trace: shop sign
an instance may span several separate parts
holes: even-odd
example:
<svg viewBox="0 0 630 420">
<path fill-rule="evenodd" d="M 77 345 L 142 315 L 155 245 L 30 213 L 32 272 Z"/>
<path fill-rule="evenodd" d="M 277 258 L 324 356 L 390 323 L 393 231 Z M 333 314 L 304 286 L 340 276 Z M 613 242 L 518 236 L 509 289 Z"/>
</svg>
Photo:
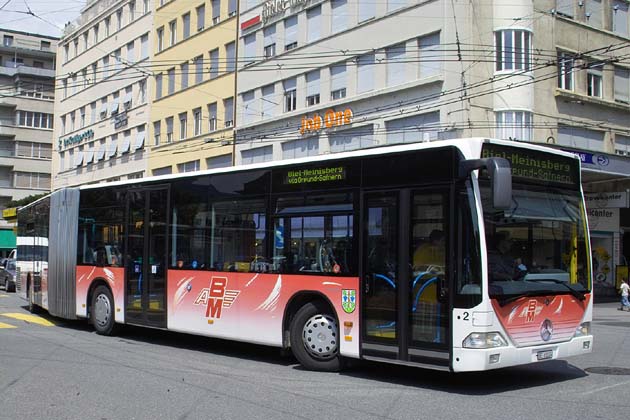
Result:
<svg viewBox="0 0 630 420">
<path fill-rule="evenodd" d="M 73 136 L 68 137 L 65 139 L 58 139 L 58 149 L 66 148 L 73 145 L 83 142 L 85 140 L 90 139 L 94 137 L 94 133 L 92 129 L 90 129 L 83 132 Z"/>
<path fill-rule="evenodd" d="M 589 208 L 587 211 L 589 226 L 589 230 L 593 231 L 614 232 L 619 232 L 619 220 L 620 210 L 617 208 Z"/>
<path fill-rule="evenodd" d="M 564 148 L 560 149 L 572 153 L 580 158 L 583 170 L 584 168 L 600 171 L 605 173 L 624 174 L 630 173 L 630 160 L 624 157 L 599 153 L 591 153 Z"/>
<path fill-rule="evenodd" d="M 300 134 L 312 133 L 317 132 L 324 128 L 330 129 L 331 128 L 348 125 L 352 123 L 353 117 L 352 109 L 348 108 L 342 111 L 335 111 L 332 109 L 328 109 L 323 115 L 323 116 L 316 113 L 310 118 L 306 117 L 306 116 L 302 118 L 299 130 Z"/>
<path fill-rule="evenodd" d="M 293 9 L 307 4 L 311 0 L 271 0 L 263 3 L 262 18 L 264 24 L 273 17 L 282 13 L 288 9 Z"/>
<path fill-rule="evenodd" d="M 3 209 L 2 215 L 4 219 L 9 219 L 16 218 L 17 216 L 17 208 L 13 207 L 14 208 L 9 208 Z"/>
<path fill-rule="evenodd" d="M 628 202 L 628 196 L 627 192 L 603 192 L 601 193 L 585 193 L 585 201 L 587 208 L 624 208 L 629 207 Z"/>
<path fill-rule="evenodd" d="M 128 121 L 127 113 L 126 112 L 122 112 L 115 115 L 113 120 L 114 122 L 114 128 L 117 129 L 123 127 L 127 125 Z"/>
</svg>

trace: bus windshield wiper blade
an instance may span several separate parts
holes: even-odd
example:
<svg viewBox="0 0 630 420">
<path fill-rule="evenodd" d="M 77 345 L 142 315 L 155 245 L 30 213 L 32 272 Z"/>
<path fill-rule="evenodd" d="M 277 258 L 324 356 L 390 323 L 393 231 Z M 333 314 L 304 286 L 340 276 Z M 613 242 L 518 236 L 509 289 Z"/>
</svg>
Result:
<svg viewBox="0 0 630 420">
<path fill-rule="evenodd" d="M 572 295 L 581 301 L 585 300 L 585 293 L 572 287 L 566 282 L 561 280 L 550 278 L 546 278 L 542 279 L 528 279 L 524 281 L 533 282 L 552 282 L 556 284 L 560 284 L 564 286 L 569 290 Z"/>
<path fill-rule="evenodd" d="M 519 293 L 515 295 L 508 295 L 507 297 L 503 297 L 497 296 L 496 297 L 500 306 L 502 307 L 523 297 L 527 297 L 540 296 L 540 292 L 538 291 L 526 291 L 528 292 Z M 492 298 L 495 296 L 489 296 Z"/>
</svg>

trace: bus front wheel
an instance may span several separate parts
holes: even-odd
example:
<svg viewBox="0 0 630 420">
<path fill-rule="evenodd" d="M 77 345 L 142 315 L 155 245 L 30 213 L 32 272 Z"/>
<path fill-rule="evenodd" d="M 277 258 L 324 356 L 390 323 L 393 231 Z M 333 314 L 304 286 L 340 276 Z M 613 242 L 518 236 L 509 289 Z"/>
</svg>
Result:
<svg viewBox="0 0 630 420">
<path fill-rule="evenodd" d="M 310 370 L 325 371 L 339 371 L 341 367 L 341 358 L 339 354 L 339 330 L 337 320 L 325 304 L 310 302 L 300 308 L 293 318 L 290 329 L 291 348 L 294 355 L 303 367 Z"/>
<path fill-rule="evenodd" d="M 96 288 L 93 294 L 90 315 L 91 321 L 97 333 L 101 335 L 112 335 L 115 329 L 114 310 L 114 301 L 110 290 L 106 287 L 101 285 Z"/>
</svg>

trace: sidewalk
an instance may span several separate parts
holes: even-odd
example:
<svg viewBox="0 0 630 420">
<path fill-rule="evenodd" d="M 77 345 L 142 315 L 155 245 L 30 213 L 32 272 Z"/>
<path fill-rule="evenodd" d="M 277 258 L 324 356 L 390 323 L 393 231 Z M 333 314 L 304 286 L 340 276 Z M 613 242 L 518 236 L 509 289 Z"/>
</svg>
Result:
<svg viewBox="0 0 630 420">
<path fill-rule="evenodd" d="M 596 320 L 603 317 L 617 317 L 626 319 L 627 318 L 630 322 L 630 312 L 617 310 L 621 307 L 620 300 L 620 299 L 614 302 L 594 303 L 593 308 L 593 319 Z"/>
</svg>

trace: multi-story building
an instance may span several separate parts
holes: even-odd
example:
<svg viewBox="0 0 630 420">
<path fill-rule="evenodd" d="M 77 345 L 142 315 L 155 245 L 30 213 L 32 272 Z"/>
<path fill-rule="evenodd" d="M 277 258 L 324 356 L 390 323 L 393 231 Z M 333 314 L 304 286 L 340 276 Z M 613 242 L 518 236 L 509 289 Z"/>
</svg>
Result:
<svg viewBox="0 0 630 420">
<path fill-rule="evenodd" d="M 239 164 L 321 154 L 388 144 L 476 136 L 485 136 L 540 142 L 579 153 L 584 163 L 583 179 L 586 192 L 625 192 L 629 187 L 630 105 L 630 25 L 627 1 L 620 0 L 494 1 L 481 3 L 405 0 L 325 0 L 265 1 L 244 0 L 241 4 L 237 96 L 235 162 Z M 625 226 L 630 232 L 630 214 L 627 209 L 613 211 L 617 217 L 601 232 L 593 232 L 603 257 L 596 273 L 597 288 L 613 289 L 615 265 L 622 262 L 622 251 L 630 257 L 630 245 L 624 252 L 618 245 Z"/>
<path fill-rule="evenodd" d="M 78 20 L 67 27 L 61 40 L 57 60 L 57 92 L 55 104 L 55 149 L 53 155 L 53 188 L 114 180 L 146 177 L 148 151 L 145 147 L 149 118 L 149 92 L 148 80 L 152 72 L 149 57 L 151 49 L 152 6 L 150 0 L 90 0 L 84 7 Z"/>
<path fill-rule="evenodd" d="M 0 210 L 4 209 L 8 202 L 43 193 L 48 192 L 51 186 L 51 162 L 54 118 L 53 114 L 54 98 L 55 56 L 58 38 L 10 30 L 0 30 L 0 185 L 2 189 L 0 193 Z M 15 245 L 15 237 L 11 225 L 0 219 L 0 256 L 6 256 Z"/>
<path fill-rule="evenodd" d="M 153 64 L 154 78 L 151 112 L 152 131 L 153 135 L 150 141 L 152 151 L 149 164 L 151 174 L 158 175 L 228 166 L 232 164 L 237 21 L 237 0 L 217 0 L 193 2 L 186 0 L 160 1 L 156 3 L 154 30 L 155 43 L 151 60 Z"/>
</svg>

